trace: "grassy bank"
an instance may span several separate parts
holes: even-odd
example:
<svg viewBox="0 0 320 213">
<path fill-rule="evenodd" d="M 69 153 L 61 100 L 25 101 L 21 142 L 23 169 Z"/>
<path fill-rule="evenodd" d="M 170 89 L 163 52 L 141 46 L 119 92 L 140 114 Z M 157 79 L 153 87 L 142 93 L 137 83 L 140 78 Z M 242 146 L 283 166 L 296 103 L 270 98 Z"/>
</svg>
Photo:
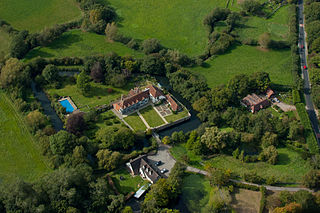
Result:
<svg viewBox="0 0 320 213">
<path fill-rule="evenodd" d="M 75 0 L 27 0 L 29 1 L 21 0 L 0 0 L 0 19 L 6 20 L 9 23 L 15 28 L 19 30 L 27 30 L 31 32 L 35 32 L 45 28 L 46 27 L 50 27 L 56 24 L 64 23 L 81 17 L 81 13 L 79 9 Z"/>
<path fill-rule="evenodd" d="M 0 91 L 0 138 L 1 136 L 0 145 L 0 180 L 9 181 L 15 177 L 19 177 L 27 181 L 33 181 L 43 174 L 51 170 L 46 166 L 44 157 L 42 155 L 33 137 L 29 132 L 26 127 L 22 117 L 15 109 L 12 103 L 2 91 Z"/>
</svg>

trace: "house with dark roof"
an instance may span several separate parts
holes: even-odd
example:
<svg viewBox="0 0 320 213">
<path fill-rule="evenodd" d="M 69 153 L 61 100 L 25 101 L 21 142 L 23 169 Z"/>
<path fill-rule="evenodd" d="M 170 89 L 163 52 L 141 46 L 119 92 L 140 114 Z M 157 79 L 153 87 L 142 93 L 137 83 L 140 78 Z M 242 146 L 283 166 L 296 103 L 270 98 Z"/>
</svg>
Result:
<svg viewBox="0 0 320 213">
<path fill-rule="evenodd" d="M 166 95 L 167 101 L 170 106 L 172 110 L 173 111 L 177 111 L 179 108 L 178 104 L 176 102 L 170 95 Z"/>
<path fill-rule="evenodd" d="M 148 160 L 146 155 L 142 155 L 134 159 L 131 159 L 126 165 L 130 171 L 130 172 L 133 176 L 140 175 L 142 178 L 147 180 L 153 184 L 154 183 L 161 177 L 157 172 L 157 171 L 153 169 Z"/>
<path fill-rule="evenodd" d="M 267 98 L 263 96 L 259 96 L 253 93 L 248 95 L 240 101 L 241 105 L 245 106 L 246 107 L 253 113 L 254 113 L 270 105 L 270 103 Z"/>
</svg>

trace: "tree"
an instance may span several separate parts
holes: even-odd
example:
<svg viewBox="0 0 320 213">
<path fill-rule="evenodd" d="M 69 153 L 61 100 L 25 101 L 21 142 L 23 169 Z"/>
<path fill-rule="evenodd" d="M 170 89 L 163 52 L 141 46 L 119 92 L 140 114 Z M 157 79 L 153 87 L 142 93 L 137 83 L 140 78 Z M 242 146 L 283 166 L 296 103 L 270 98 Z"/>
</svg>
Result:
<svg viewBox="0 0 320 213">
<path fill-rule="evenodd" d="M 22 82 L 25 80 L 25 76 L 23 75 L 22 71 L 24 67 L 23 63 L 18 60 L 19 59 L 13 58 L 11 58 L 7 60 L 4 66 L 1 71 L 0 76 L 0 85 L 2 88 L 6 88 L 13 87 L 16 85 L 24 84 L 27 82 Z"/>
<path fill-rule="evenodd" d="M 120 162 L 121 158 L 121 154 L 118 152 L 113 152 L 107 149 L 100 149 L 97 153 L 96 155 L 98 159 L 98 163 L 99 167 L 103 168 L 109 171 L 115 169 Z"/>
<path fill-rule="evenodd" d="M 216 7 L 206 16 L 203 22 L 203 23 L 209 27 L 211 33 L 213 31 L 215 23 L 219 22 L 220 21 L 226 20 L 226 19 L 230 13 L 230 10 L 228 8 L 224 8 Z"/>
<path fill-rule="evenodd" d="M 51 83 L 58 80 L 59 76 L 57 67 L 55 65 L 49 64 L 50 65 L 45 65 L 47 66 L 43 69 L 42 74 L 42 75 L 47 82 Z"/>
<path fill-rule="evenodd" d="M 241 5 L 242 9 L 246 12 L 253 15 L 257 15 L 260 11 L 261 13 L 261 8 L 262 8 L 260 3 L 258 1 L 254 0 L 245 0 Z"/>
<path fill-rule="evenodd" d="M 15 33 L 14 35 L 11 42 L 10 43 L 9 49 L 10 53 L 10 56 L 14 58 L 19 58 L 19 59 L 23 58 L 25 54 L 29 51 L 28 42 L 27 44 L 26 39 L 28 36 L 28 31 L 24 30 L 23 31 L 19 31 L 16 35 Z"/>
<path fill-rule="evenodd" d="M 303 183 L 306 187 L 311 188 L 319 188 L 320 186 L 320 171 L 318 170 L 311 170 L 304 176 L 303 181 Z"/>
<path fill-rule="evenodd" d="M 319 53 L 320 51 L 320 37 L 316 38 L 312 43 L 311 46 L 311 50 L 317 52 L 315 53 Z"/>
<path fill-rule="evenodd" d="M 126 77 L 122 74 L 112 74 L 111 78 L 109 80 L 109 84 L 110 84 L 115 87 L 120 88 L 124 87 L 125 86 L 127 81 L 126 82 Z"/>
<path fill-rule="evenodd" d="M 259 155 L 258 159 L 262 161 L 266 161 L 266 162 L 274 165 L 274 163 L 275 165 L 278 157 L 278 153 L 277 149 L 273 146 L 269 146 L 269 147 L 263 149 L 261 153 Z"/>
<path fill-rule="evenodd" d="M 114 149 L 120 150 L 125 149 L 123 150 L 127 150 L 133 146 L 134 144 L 135 139 L 134 134 L 131 130 L 125 127 L 120 127 L 116 133 L 114 135 L 114 139 L 113 137 L 114 143 L 110 147 Z"/>
<path fill-rule="evenodd" d="M 91 182 L 89 186 L 90 188 L 90 199 L 92 203 L 90 206 L 91 213 L 92 212 L 107 212 L 108 208 L 108 204 L 110 203 L 109 195 L 113 194 L 113 193 L 108 185 L 108 183 L 105 179 L 101 178 L 98 178 L 96 182 Z"/>
<path fill-rule="evenodd" d="M 261 47 L 267 49 L 269 47 L 270 47 L 271 42 L 271 38 L 269 33 L 266 32 L 262 34 L 259 37 L 258 42 Z"/>
<path fill-rule="evenodd" d="M 273 146 L 277 147 L 278 143 L 278 137 L 277 135 L 270 132 L 265 132 L 265 133 L 261 140 L 262 140 L 262 147 L 265 148 L 266 148 L 272 145 Z"/>
<path fill-rule="evenodd" d="M 108 23 L 106 26 L 105 30 L 105 34 L 108 40 L 112 41 L 116 41 L 118 37 L 118 29 L 115 23 L 116 22 L 111 22 L 113 23 Z"/>
<path fill-rule="evenodd" d="M 159 58 L 155 56 L 149 55 L 144 57 L 140 68 L 141 72 L 149 74 L 158 75 L 160 75 L 164 74 L 165 70 L 163 63 L 161 62 L 160 58 Z"/>
<path fill-rule="evenodd" d="M 171 142 L 171 141 L 169 136 L 165 136 L 162 140 L 163 143 L 166 144 L 170 144 Z"/>
<path fill-rule="evenodd" d="M 74 113 L 68 116 L 66 123 L 66 127 L 67 131 L 76 135 L 78 135 L 82 133 L 86 128 L 86 123 L 83 117 L 83 113 Z"/>
<path fill-rule="evenodd" d="M 77 87 L 83 95 L 87 94 L 90 90 L 91 86 L 89 81 L 90 81 L 88 76 L 86 75 L 85 71 L 83 71 L 78 75 L 77 80 Z"/>
<path fill-rule="evenodd" d="M 271 85 L 271 81 L 268 73 L 264 72 L 254 72 L 251 77 L 252 81 L 254 84 L 253 86 L 261 92 L 265 92 L 270 86 Z"/>
<path fill-rule="evenodd" d="M 207 169 L 207 170 L 209 174 L 208 178 L 209 178 L 211 186 L 212 185 L 217 185 L 219 187 L 227 185 L 229 183 L 230 175 L 231 177 L 231 172 L 227 170 L 220 169 L 214 168 L 210 166 Z"/>
<path fill-rule="evenodd" d="M 38 110 L 37 110 L 30 112 L 26 117 L 26 121 L 29 127 L 34 131 L 35 131 L 44 127 L 48 122 L 48 121 L 47 117 Z"/>
<path fill-rule="evenodd" d="M 142 46 L 143 51 L 145 54 L 158 53 L 162 48 L 159 41 L 158 40 L 154 38 L 149 38 L 151 39 L 147 39 L 143 41 Z"/>
<path fill-rule="evenodd" d="M 283 207 L 278 207 L 273 210 L 272 213 L 298 213 L 302 212 L 302 206 L 299 204 L 295 202 L 293 202 L 288 204 L 287 204 Z"/>
<path fill-rule="evenodd" d="M 220 110 L 227 108 L 228 106 L 231 102 L 232 92 L 227 88 L 223 86 L 219 86 L 214 88 L 211 90 L 211 96 L 212 101 L 211 103 L 214 108 Z"/>
<path fill-rule="evenodd" d="M 51 135 L 49 139 L 50 143 L 50 147 L 53 154 L 60 155 L 64 155 L 71 152 L 74 148 L 76 145 L 76 141 L 75 136 L 63 130 L 62 130 L 57 133 L 53 135 Z"/>
<path fill-rule="evenodd" d="M 227 88 L 228 87 L 234 96 L 234 100 L 237 100 L 242 98 L 248 94 L 252 87 L 252 85 L 250 81 L 248 76 L 244 74 L 238 74 L 240 75 L 236 75 L 229 80 L 228 84 Z"/>
<path fill-rule="evenodd" d="M 99 83 L 104 81 L 105 79 L 102 67 L 100 63 L 101 62 L 98 62 L 94 63 L 94 64 L 91 69 L 90 76 L 94 81 Z"/>
<path fill-rule="evenodd" d="M 126 206 L 122 211 L 122 213 L 133 213 L 133 211 L 131 207 L 130 206 Z"/>
<path fill-rule="evenodd" d="M 210 100 L 205 96 L 203 96 L 192 104 L 193 109 L 199 112 L 208 112 L 211 107 L 210 102 Z"/>
<path fill-rule="evenodd" d="M 81 144 L 80 146 L 76 146 L 73 150 L 72 159 L 72 163 L 73 167 L 75 167 L 80 164 L 87 163 L 88 161 L 87 157 L 87 153 L 83 146 Z"/>
<path fill-rule="evenodd" d="M 228 16 L 226 20 L 226 22 L 231 28 L 231 29 L 233 28 L 239 24 L 241 20 L 241 16 L 237 13 L 235 12 L 231 12 Z"/>
<path fill-rule="evenodd" d="M 201 137 L 201 142 L 206 145 L 206 147 L 210 150 L 215 153 L 220 152 L 224 149 L 227 145 L 228 134 L 224 131 L 220 131 L 217 127 L 209 127 L 208 129 L 207 127 L 205 132 Z"/>
</svg>

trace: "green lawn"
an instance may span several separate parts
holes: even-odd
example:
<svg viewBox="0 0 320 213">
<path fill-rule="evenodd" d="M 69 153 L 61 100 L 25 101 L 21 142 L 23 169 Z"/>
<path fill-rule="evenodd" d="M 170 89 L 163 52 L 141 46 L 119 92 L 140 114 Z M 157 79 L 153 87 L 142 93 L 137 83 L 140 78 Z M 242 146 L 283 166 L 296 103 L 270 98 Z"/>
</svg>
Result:
<svg viewBox="0 0 320 213">
<path fill-rule="evenodd" d="M 83 32 L 79 30 L 74 30 L 63 33 L 64 34 L 53 42 L 47 47 L 39 47 L 34 49 L 27 54 L 25 58 L 28 60 L 38 56 L 45 57 L 53 57 L 76 56 L 88 56 L 100 54 L 106 54 L 110 52 L 115 52 L 121 56 L 128 55 L 132 55 L 136 57 L 141 57 L 144 55 L 141 53 L 133 50 L 120 43 L 116 42 L 112 43 L 106 41 L 105 36 L 93 33 Z"/>
<path fill-rule="evenodd" d="M 27 181 L 33 181 L 43 174 L 51 170 L 46 165 L 44 157 L 41 154 L 40 150 L 33 137 L 29 132 L 26 127 L 22 117 L 15 109 L 12 103 L 2 91 L 0 91 L 0 138 L 1 136 L 0 145 L 0 180 L 7 181 L 13 180 L 15 177 L 19 177 Z"/>
<path fill-rule="evenodd" d="M 203 162 L 201 156 L 197 155 L 190 151 L 186 149 L 185 145 L 186 145 L 185 143 L 181 143 L 179 144 L 175 144 L 170 150 L 170 152 L 175 159 L 178 160 L 182 160 L 182 158 L 185 154 L 186 155 L 189 157 L 189 162 L 188 164 L 194 167 L 201 169 L 203 169 L 204 161 Z"/>
<path fill-rule="evenodd" d="M 234 75 L 239 74 L 249 74 L 260 71 L 261 72 L 266 72 L 270 74 L 271 81 L 276 84 L 285 85 L 292 85 L 292 75 L 290 69 L 291 58 L 290 54 L 290 50 L 274 51 L 275 50 L 262 51 L 256 47 L 243 45 L 244 46 L 235 46 L 232 50 L 225 54 L 221 55 L 216 58 L 206 61 L 205 67 L 195 67 L 191 69 L 193 72 L 201 74 L 206 78 L 209 86 L 212 87 L 222 84 L 226 84 Z"/>
<path fill-rule="evenodd" d="M 160 40 L 161 44 L 167 47 L 180 50 L 180 51 L 189 55 L 198 55 L 203 53 L 207 44 L 207 30 L 203 24 L 203 21 L 206 15 L 214 8 L 218 6 L 223 7 L 227 6 L 225 0 L 174 0 L 133 0 L 129 1 L 125 0 L 108 0 L 116 10 L 121 19 L 120 24 L 120 31 L 126 35 L 135 38 L 143 40 L 149 38 L 156 38 Z M 229 4 L 231 9 L 238 10 L 237 0 L 233 5 Z"/>
<path fill-rule="evenodd" d="M 137 113 L 133 113 L 135 114 L 131 114 L 123 119 L 136 131 L 145 131 L 147 128 L 143 122 L 140 118 Z"/>
<path fill-rule="evenodd" d="M 271 39 L 278 40 L 286 40 L 288 35 L 288 7 L 284 6 L 275 13 L 271 18 L 267 19 L 255 16 L 248 16 L 248 17 L 244 19 L 244 26 L 240 28 L 236 28 L 236 31 L 239 35 L 241 39 L 245 39 L 250 38 L 258 40 L 259 36 L 265 32 L 266 32 L 270 33 L 271 37 Z"/>
<path fill-rule="evenodd" d="M 115 88 L 111 86 L 97 83 L 91 82 L 91 88 L 87 96 L 82 95 L 79 91 L 76 86 L 76 84 L 70 84 L 69 82 L 65 81 L 64 80 L 63 85 L 60 89 L 51 88 L 46 90 L 47 93 L 51 95 L 56 94 L 60 96 L 70 96 L 73 101 L 76 105 L 79 108 L 83 111 L 89 111 L 89 108 L 105 104 L 109 104 L 110 102 L 115 100 L 121 97 L 121 94 L 126 94 L 133 87 L 131 84 L 127 84 L 125 88 Z M 107 88 L 112 88 L 113 92 L 109 94 L 107 90 L 109 89 Z"/>
<path fill-rule="evenodd" d="M 64 23 L 81 17 L 81 12 L 77 5 L 75 0 L 15 0 L 0 0 L 0 19 L 6 20 L 9 23 L 15 28 L 19 30 L 28 30 L 32 32 L 40 31 L 42 29 L 46 27 L 50 27 L 56 24 Z"/>
<path fill-rule="evenodd" d="M 119 192 L 125 195 L 133 191 L 134 192 L 136 191 L 147 182 L 145 181 L 139 176 L 132 177 L 130 173 L 125 169 L 127 168 L 121 168 L 116 170 L 111 173 L 110 174 L 113 180 L 115 185 Z M 120 180 L 120 176 L 124 177 L 124 180 Z"/>
<path fill-rule="evenodd" d="M 161 125 L 165 123 L 164 122 L 158 114 L 153 108 L 151 105 L 139 111 L 151 128 L 152 127 L 156 127 Z"/>
<path fill-rule="evenodd" d="M 167 119 L 165 120 L 170 123 L 182 118 L 186 117 L 187 115 L 188 117 L 188 111 L 184 108 L 183 107 L 183 111 L 181 111 L 176 114 L 172 114 L 163 118 Z"/>
<path fill-rule="evenodd" d="M 238 175 L 241 175 L 246 172 L 253 171 L 258 172 L 256 173 L 265 178 L 274 175 L 280 182 L 285 183 L 300 183 L 303 177 L 311 168 L 308 162 L 302 159 L 302 158 L 298 153 L 287 148 L 278 148 L 279 156 L 278 161 L 276 165 L 271 165 L 263 162 L 251 163 L 243 163 L 239 160 L 235 159 L 231 156 L 223 156 L 217 157 L 211 160 L 211 164 L 215 167 L 220 168 L 231 169 L 231 171 Z"/>
<path fill-rule="evenodd" d="M 183 204 L 190 212 L 201 212 L 206 213 L 206 209 L 205 206 L 209 203 L 210 193 L 212 189 L 209 182 L 203 175 L 197 174 L 188 174 L 183 180 L 182 192 L 181 197 Z"/>
<path fill-rule="evenodd" d="M 203 164 L 207 163 L 211 163 L 213 167 L 228 169 L 232 169 L 230 170 L 237 175 L 241 176 L 244 172 L 254 171 L 258 174 L 265 178 L 274 175 L 280 182 L 285 183 L 300 183 L 302 178 L 311 168 L 308 162 L 302 159 L 302 158 L 298 153 L 287 148 L 278 148 L 279 156 L 278 161 L 276 165 L 271 165 L 263 162 L 249 163 L 243 163 L 239 160 L 235 159 L 231 156 L 227 156 L 223 155 L 216 157 L 208 161 L 202 161 L 201 157 L 196 155 L 185 148 L 185 144 L 177 144 L 170 149 L 171 154 L 173 155 L 175 159 L 180 159 L 184 155 L 188 155 L 190 159 L 190 165 L 199 169 L 203 169 Z"/>
<path fill-rule="evenodd" d="M 0 58 L 1 58 L 7 55 L 8 53 L 9 48 L 11 39 L 10 40 L 9 34 L 4 31 L 1 28 L 0 31 Z"/>
</svg>

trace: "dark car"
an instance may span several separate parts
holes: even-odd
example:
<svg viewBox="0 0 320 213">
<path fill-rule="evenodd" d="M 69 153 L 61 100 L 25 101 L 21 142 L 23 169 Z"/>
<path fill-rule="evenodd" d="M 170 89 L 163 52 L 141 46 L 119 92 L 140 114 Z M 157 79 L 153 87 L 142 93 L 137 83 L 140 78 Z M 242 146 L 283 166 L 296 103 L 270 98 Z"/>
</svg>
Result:
<svg viewBox="0 0 320 213">
<path fill-rule="evenodd" d="M 157 161 L 155 164 L 155 166 L 159 166 L 163 163 L 161 161 Z"/>
</svg>

